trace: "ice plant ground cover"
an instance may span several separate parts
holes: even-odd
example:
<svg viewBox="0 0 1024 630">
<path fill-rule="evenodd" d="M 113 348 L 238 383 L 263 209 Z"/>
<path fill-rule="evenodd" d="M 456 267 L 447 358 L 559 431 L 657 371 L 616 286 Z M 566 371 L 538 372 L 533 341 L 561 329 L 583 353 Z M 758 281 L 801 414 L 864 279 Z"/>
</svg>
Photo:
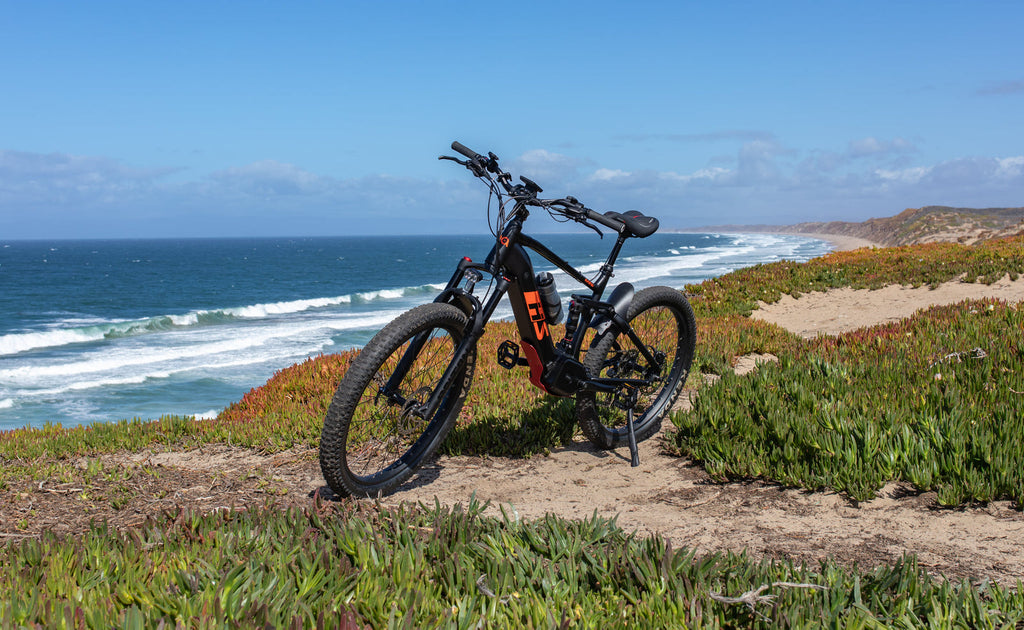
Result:
<svg viewBox="0 0 1024 630">
<path fill-rule="evenodd" d="M 276 507 L 156 514 L 143 524 L 120 532 L 99 523 L 77 535 L 8 536 L 0 553 L 0 625 L 156 627 L 180 622 L 184 627 L 326 625 L 371 626 L 613 627 L 704 625 L 710 627 L 835 625 L 845 627 L 1016 627 L 1022 620 L 1021 584 L 953 583 L 929 576 L 911 556 L 889 567 L 850 567 L 827 562 L 811 567 L 732 554 L 697 555 L 685 549 L 670 549 L 661 537 L 630 535 L 605 519 L 523 521 L 482 515 L 481 505 L 392 509 L 368 503 L 314 501 L 305 509 Z M 697 368 L 722 378 L 700 387 L 693 411 L 675 413 L 671 444 L 720 479 L 757 478 L 813 489 L 830 488 L 865 501 L 888 479 L 935 491 L 941 505 L 965 505 L 1004 497 L 1022 508 L 1021 404 L 1024 397 L 1024 318 L 1019 305 L 980 301 L 930 309 L 902 322 L 809 341 L 746 316 L 760 301 L 839 286 L 930 285 L 953 279 L 988 282 L 1024 271 L 1024 243 L 1019 239 L 971 246 L 931 245 L 832 254 L 804 264 L 763 264 L 688 288 L 699 320 Z M 281 371 L 210 422 L 175 417 L 64 429 L 58 426 L 0 433 L 0 490 L 7 501 L 26 500 L 9 489 L 30 480 L 64 481 L 87 493 L 91 480 L 104 478 L 119 490 L 104 498 L 115 510 L 139 490 L 98 461 L 101 454 L 152 449 L 185 450 L 206 444 L 232 444 L 271 453 L 302 446 L 316 448 L 323 411 L 352 354 L 321 356 Z M 540 396 L 522 377 L 481 359 L 470 398 L 445 448 L 448 454 L 529 456 L 565 444 L 575 434 L 571 402 Z M 781 361 L 737 378 L 729 369 L 736 355 L 771 351 Z M 492 357 L 499 342 L 516 334 L 510 325 L 493 324 L 478 351 Z"/>
<path fill-rule="evenodd" d="M 699 394 L 692 412 L 673 417 L 678 430 L 673 440 L 682 453 L 702 462 L 712 476 L 721 479 L 762 478 L 810 489 L 831 488 L 859 500 L 869 499 L 888 481 L 907 481 L 920 491 L 937 491 L 939 505 L 950 506 L 1008 498 L 1024 509 L 1024 331 L 1022 305 L 982 300 L 929 309 L 900 322 L 804 341 L 776 327 L 742 317 L 759 301 L 773 302 L 783 295 L 840 287 L 877 288 L 888 284 L 933 285 L 959 278 L 966 282 L 993 282 L 1005 276 L 1015 280 L 1024 269 L 1024 249 L 1020 238 L 967 247 L 943 244 L 836 253 L 799 265 L 780 263 L 749 268 L 693 288 L 702 325 L 699 367 L 724 376 Z M 780 363 L 764 365 L 755 374 L 739 378 L 724 368 L 734 356 L 748 352 L 774 352 Z"/>
<path fill-rule="evenodd" d="M 952 506 L 1007 498 L 1024 508 L 1024 393 L 1024 313 L 1018 307 L 991 301 L 972 301 L 934 309 L 900 322 L 778 349 L 780 362 L 762 365 L 754 374 L 740 377 L 725 371 L 722 379 L 699 393 L 692 412 L 673 416 L 678 429 L 673 441 L 683 453 L 703 463 L 710 474 L 717 479 L 763 478 L 811 489 L 831 488 L 858 500 L 868 500 L 889 481 L 906 481 L 922 492 L 937 491 L 939 505 Z"/>
<path fill-rule="evenodd" d="M 596 517 L 571 521 L 553 516 L 531 521 L 482 515 L 483 505 L 382 508 L 369 502 L 316 503 L 312 508 L 166 514 L 120 533 L 98 524 L 78 537 L 45 536 L 0 548 L 0 623 L 7 627 L 270 627 L 415 628 L 448 627 L 540 628 L 807 627 L 1018 627 L 1024 617 L 1024 592 L 990 583 L 953 583 L 933 578 L 911 557 L 871 570 L 843 568 L 828 560 L 813 568 L 775 560 L 754 561 L 744 554 L 697 555 L 685 549 L 674 549 L 658 536 L 629 536 L 611 520 Z"/>
</svg>

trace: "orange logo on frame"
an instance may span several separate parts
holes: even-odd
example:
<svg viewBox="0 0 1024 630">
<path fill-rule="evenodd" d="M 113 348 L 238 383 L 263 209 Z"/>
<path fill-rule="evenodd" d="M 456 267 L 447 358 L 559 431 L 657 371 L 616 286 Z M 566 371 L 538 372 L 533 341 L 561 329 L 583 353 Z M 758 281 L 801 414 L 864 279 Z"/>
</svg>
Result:
<svg viewBox="0 0 1024 630">
<path fill-rule="evenodd" d="M 502 236 L 499 240 L 503 246 L 507 247 L 509 243 L 509 238 L 506 236 Z"/>
<path fill-rule="evenodd" d="M 526 304 L 535 333 L 538 340 L 545 338 L 548 334 L 548 330 L 543 306 L 538 291 L 532 291 L 530 292 L 525 292 L 524 296 Z"/>
</svg>

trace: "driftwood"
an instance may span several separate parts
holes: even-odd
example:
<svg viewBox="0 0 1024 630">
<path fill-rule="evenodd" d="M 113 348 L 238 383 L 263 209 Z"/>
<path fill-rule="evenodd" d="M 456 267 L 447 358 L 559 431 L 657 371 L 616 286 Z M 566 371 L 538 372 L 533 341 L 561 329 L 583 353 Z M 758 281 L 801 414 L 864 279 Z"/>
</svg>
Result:
<svg viewBox="0 0 1024 630">
<path fill-rule="evenodd" d="M 748 606 L 752 612 L 756 612 L 755 609 L 756 604 L 772 602 L 777 596 L 772 594 L 764 595 L 762 593 L 770 588 L 778 587 L 787 588 L 806 588 L 818 590 L 828 590 L 827 587 L 819 585 L 806 583 L 780 582 L 771 582 L 773 583 L 763 585 L 756 589 L 748 591 L 737 597 L 730 597 L 709 591 L 709 597 L 714 600 L 726 604 L 744 604 Z"/>
</svg>

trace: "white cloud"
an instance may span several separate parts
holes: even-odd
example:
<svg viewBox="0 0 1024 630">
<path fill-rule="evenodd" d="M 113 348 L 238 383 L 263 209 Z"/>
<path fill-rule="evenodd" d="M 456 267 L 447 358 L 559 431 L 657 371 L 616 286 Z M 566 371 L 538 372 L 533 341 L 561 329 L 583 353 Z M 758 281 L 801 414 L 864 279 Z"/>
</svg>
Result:
<svg viewBox="0 0 1024 630">
<path fill-rule="evenodd" d="M 614 139 L 623 141 L 640 143 L 656 141 L 662 141 L 683 144 L 710 143 L 726 141 L 758 141 L 775 142 L 774 134 L 764 131 L 756 130 L 726 129 L 716 131 L 685 134 L 627 134 L 615 136 Z"/>
<path fill-rule="evenodd" d="M 484 232 L 486 192 L 477 182 L 461 173 L 442 181 L 381 175 L 346 179 L 315 173 L 296 165 L 267 160 L 221 170 L 194 181 L 172 181 L 164 177 L 174 169 L 141 169 L 102 157 L 0 151 L 0 238 L 61 237 L 379 233 L 396 232 Z M 538 149 L 502 164 L 511 173 L 533 178 L 552 196 L 575 195 L 590 207 L 601 210 L 641 209 L 659 217 L 667 228 L 726 223 L 781 223 L 825 219 L 863 220 L 871 216 L 888 216 L 905 208 L 932 205 L 983 207 L 1024 205 L 1024 155 L 960 158 L 932 163 L 905 163 L 913 145 L 900 139 L 861 138 L 839 151 L 816 151 L 803 156 L 773 140 L 756 139 L 743 143 L 728 160 L 709 159 L 709 165 L 692 170 L 628 170 L 594 163 L 586 159 Z"/>
<path fill-rule="evenodd" d="M 399 231 L 460 232 L 486 230 L 479 187 L 472 181 L 436 181 L 380 175 L 342 180 L 310 172 L 295 165 L 268 160 L 220 170 L 198 180 L 179 182 L 160 179 L 175 169 L 137 169 L 103 157 L 0 151 L 0 238 L 91 238 L 96 237 L 383 233 Z"/>
<path fill-rule="evenodd" d="M 1008 179 L 1017 178 L 1024 176 L 1024 156 L 1014 156 L 1016 157 L 1005 158 L 997 160 L 997 165 L 995 176 Z"/>
<path fill-rule="evenodd" d="M 740 149 L 737 164 L 735 182 L 740 185 L 751 185 L 759 183 L 781 183 L 785 176 L 777 158 L 789 152 L 773 141 L 754 140 L 745 144 Z"/>
<path fill-rule="evenodd" d="M 0 200 L 9 203 L 30 204 L 48 199 L 57 199 L 66 201 L 95 199 L 111 201 L 121 197 L 149 189 L 162 177 L 177 170 L 172 168 L 148 169 L 130 167 L 109 158 L 55 153 L 43 154 L 15 151 L 0 150 Z"/>
<path fill-rule="evenodd" d="M 234 167 L 215 172 L 211 175 L 211 179 L 221 185 L 233 190 L 263 197 L 281 195 L 319 194 L 331 186 L 331 180 L 303 170 L 293 165 L 270 160 L 265 160 L 238 167 Z"/>
<path fill-rule="evenodd" d="M 877 169 L 873 172 L 882 180 L 889 182 L 916 183 L 922 180 L 929 173 L 931 169 L 924 167 L 913 167 L 899 170 L 893 170 Z"/>
<path fill-rule="evenodd" d="M 919 150 L 912 142 L 900 137 L 887 140 L 870 136 L 850 141 L 844 151 L 837 151 L 818 149 L 812 151 L 796 165 L 794 174 L 798 180 L 805 183 L 809 181 L 829 181 L 836 177 L 858 177 L 857 173 L 865 173 L 873 170 L 893 174 L 907 168 L 909 156 Z M 874 165 L 873 169 L 866 164 Z"/>
<path fill-rule="evenodd" d="M 526 152 L 520 156 L 502 165 L 504 169 L 517 175 L 523 175 L 536 180 L 538 184 L 546 188 L 553 182 L 575 179 L 580 168 L 588 164 L 584 160 L 541 149 L 535 149 Z"/>
<path fill-rule="evenodd" d="M 660 218 L 666 227 L 688 227 L 725 223 L 788 223 L 812 220 L 862 220 L 872 216 L 890 216 L 909 206 L 950 205 L 969 207 L 1024 206 L 1024 155 L 996 158 L 964 158 L 929 164 L 897 166 L 906 156 L 892 161 L 891 156 L 915 150 L 911 143 L 901 140 L 866 139 L 851 143 L 845 152 L 821 152 L 800 161 L 794 152 L 772 142 L 756 141 L 745 143 L 738 151 L 732 168 L 711 166 L 688 173 L 641 171 L 632 172 L 598 167 L 589 176 L 563 185 L 594 208 L 618 209 L 640 207 Z"/>
<path fill-rule="evenodd" d="M 850 142 L 846 154 L 848 158 L 881 157 L 903 154 L 916 151 L 916 147 L 911 142 L 899 137 L 889 140 L 881 140 L 874 137 L 868 137 Z"/>
<path fill-rule="evenodd" d="M 597 181 L 604 181 L 631 176 L 630 172 L 625 171 L 618 169 L 599 168 L 591 175 L 590 179 Z"/>
<path fill-rule="evenodd" d="M 44 154 L 6 150 L 0 150 L 0 181 L 9 182 L 11 177 L 33 178 L 46 177 L 59 181 L 63 179 L 85 181 L 100 181 L 110 179 L 133 180 L 145 180 L 175 171 L 169 168 L 157 169 L 140 169 L 126 166 L 115 160 L 103 157 L 81 156 L 59 153 Z"/>
<path fill-rule="evenodd" d="M 953 188 L 974 187 L 980 184 L 987 186 L 992 186 L 998 183 L 1005 183 L 1006 178 L 1000 175 L 1000 170 L 1003 160 L 992 158 L 962 158 L 938 163 L 930 168 L 927 179 L 929 184 L 938 188 Z M 1014 158 L 1009 158 L 1011 165 Z"/>
<path fill-rule="evenodd" d="M 690 174 L 681 174 L 673 172 L 662 173 L 661 175 L 665 180 L 682 182 L 686 183 L 691 182 L 727 182 L 735 175 L 734 171 L 721 167 L 711 167 L 698 170 Z"/>
</svg>

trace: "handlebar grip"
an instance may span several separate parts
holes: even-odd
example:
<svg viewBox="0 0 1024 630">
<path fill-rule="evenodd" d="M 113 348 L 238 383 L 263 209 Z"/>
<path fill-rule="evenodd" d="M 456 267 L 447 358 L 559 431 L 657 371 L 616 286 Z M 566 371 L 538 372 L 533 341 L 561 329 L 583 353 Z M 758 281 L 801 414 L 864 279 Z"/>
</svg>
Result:
<svg viewBox="0 0 1024 630">
<path fill-rule="evenodd" d="M 586 217 L 591 220 L 601 224 L 617 232 L 621 232 L 625 224 L 618 220 L 595 211 L 588 208 L 586 211 Z"/>
<path fill-rule="evenodd" d="M 457 141 L 453 141 L 451 145 L 452 150 L 456 151 L 471 160 L 477 160 L 482 159 L 482 156 Z"/>
</svg>

